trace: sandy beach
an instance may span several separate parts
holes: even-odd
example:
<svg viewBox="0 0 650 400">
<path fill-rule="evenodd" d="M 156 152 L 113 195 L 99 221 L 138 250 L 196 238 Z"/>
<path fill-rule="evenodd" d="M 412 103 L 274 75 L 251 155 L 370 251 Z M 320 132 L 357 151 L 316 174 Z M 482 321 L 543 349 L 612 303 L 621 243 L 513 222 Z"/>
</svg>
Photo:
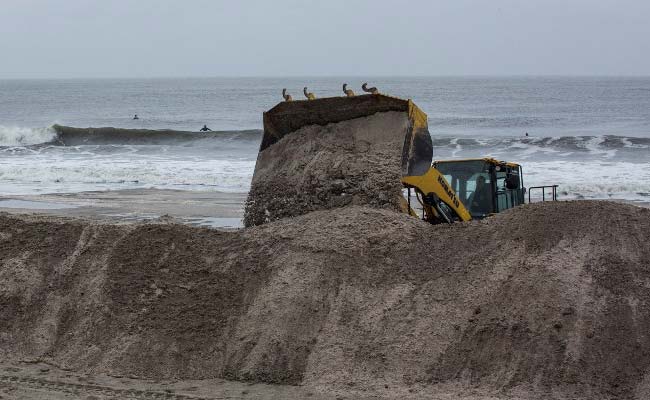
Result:
<svg viewBox="0 0 650 400">
<path fill-rule="evenodd" d="M 45 1 L 3 0 L 0 15 L 0 234 L 0 400 L 650 400 L 650 1 L 365 1 Z"/>
<path fill-rule="evenodd" d="M 191 133 L 166 134 L 143 130 L 73 128 L 74 145 L 47 143 L 5 148 L 5 195 L 0 198 L 0 398 L 17 399 L 269 399 L 463 399 L 472 400 L 549 399 L 646 399 L 650 394 L 650 337 L 649 247 L 650 215 L 645 188 L 626 181 L 610 194 L 636 192 L 618 201 L 579 200 L 514 205 L 525 193 L 513 165 L 491 159 L 461 161 L 455 174 L 429 170 L 434 150 L 426 116 L 410 101 L 388 96 L 370 95 L 283 103 L 264 115 L 264 131 L 251 178 L 252 152 L 259 132 L 215 134 L 194 138 Z M 604 141 L 582 138 L 542 142 L 566 149 L 587 145 L 599 155 L 599 148 L 646 149 L 626 138 Z M 404 200 L 404 182 L 422 198 L 426 220 Z M 480 191 L 490 211 L 469 214 Z M 524 173 L 534 178 L 541 171 L 556 171 L 558 160 Z M 419 180 L 400 182 L 420 164 Z M 559 193 L 592 192 L 579 184 Z M 541 145 L 510 140 L 505 148 Z M 512 203 L 499 202 L 500 191 L 510 196 Z M 479 186 L 477 177 L 490 180 L 491 186 Z M 448 144 L 460 151 L 459 142 Z"/>
</svg>

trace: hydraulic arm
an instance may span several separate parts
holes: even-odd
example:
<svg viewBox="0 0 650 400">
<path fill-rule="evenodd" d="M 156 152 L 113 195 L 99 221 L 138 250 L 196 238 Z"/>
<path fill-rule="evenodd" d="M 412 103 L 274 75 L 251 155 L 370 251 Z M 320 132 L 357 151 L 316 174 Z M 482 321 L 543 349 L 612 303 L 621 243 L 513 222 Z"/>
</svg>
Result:
<svg viewBox="0 0 650 400">
<path fill-rule="evenodd" d="M 472 219 L 471 215 L 457 196 L 445 178 L 439 171 L 434 168 L 430 168 L 424 175 L 412 176 L 407 176 L 402 178 L 402 182 L 405 187 L 414 189 L 417 197 L 424 210 L 426 220 L 433 223 L 451 223 L 461 221 L 469 221 Z M 414 213 L 410 209 L 409 212 Z"/>
</svg>

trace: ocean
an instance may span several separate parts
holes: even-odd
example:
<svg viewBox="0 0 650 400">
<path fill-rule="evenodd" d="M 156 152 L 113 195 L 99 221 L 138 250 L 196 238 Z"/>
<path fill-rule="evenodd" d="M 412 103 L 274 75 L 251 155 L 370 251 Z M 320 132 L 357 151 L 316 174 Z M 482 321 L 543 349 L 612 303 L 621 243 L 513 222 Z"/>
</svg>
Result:
<svg viewBox="0 0 650 400">
<path fill-rule="evenodd" d="M 281 92 L 284 87 L 296 98 L 301 98 L 304 85 L 319 97 L 342 96 L 341 84 L 346 81 L 353 90 L 360 92 L 361 78 L 306 78 L 212 78 L 158 79 L 34 80 L 0 80 L 0 196 L 29 195 L 147 188 L 242 193 L 249 189 L 261 136 L 262 113 L 282 100 Z M 617 199 L 642 202 L 650 202 L 650 78 L 542 77 L 496 78 L 492 77 L 442 78 L 367 78 L 384 93 L 411 99 L 427 114 L 434 147 L 434 159 L 481 157 L 487 156 L 522 163 L 525 185 L 559 184 L 559 199 Z M 78 127 L 105 127 L 178 130 L 194 132 L 153 138 L 113 136 L 79 138 L 72 142 L 58 139 L 54 124 Z M 213 130 L 208 133 L 197 132 L 205 124 Z"/>
</svg>

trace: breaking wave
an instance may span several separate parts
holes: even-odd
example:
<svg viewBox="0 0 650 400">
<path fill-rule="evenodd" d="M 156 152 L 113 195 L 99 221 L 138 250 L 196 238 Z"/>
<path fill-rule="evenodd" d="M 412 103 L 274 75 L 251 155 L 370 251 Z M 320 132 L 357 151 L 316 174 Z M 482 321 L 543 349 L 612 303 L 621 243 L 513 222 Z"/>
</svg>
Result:
<svg viewBox="0 0 650 400">
<path fill-rule="evenodd" d="M 514 157 L 525 160 L 534 159 L 542 159 L 567 160 L 577 158 L 604 159 L 618 159 L 623 158 L 628 161 L 642 161 L 650 158 L 650 138 L 616 136 L 612 135 L 594 136 L 525 137 L 441 137 L 433 135 L 434 158 L 453 157 L 478 157 L 491 156 L 511 159 Z"/>
<path fill-rule="evenodd" d="M 66 146 L 93 145 L 185 145 L 189 143 L 195 143 L 215 141 L 258 141 L 261 137 L 261 130 L 195 132 L 171 130 L 160 130 L 130 129 L 107 127 L 97 128 L 80 128 L 56 125 L 50 127 L 42 128 L 10 127 L 0 126 L 0 147 L 19 147 L 40 145 L 44 144 Z"/>
<path fill-rule="evenodd" d="M 4 126 L 0 125 L 0 146 L 6 147 L 13 146 L 27 146 L 50 142 L 56 139 L 57 133 L 53 127 L 41 128 L 32 128 L 9 126 Z"/>
<path fill-rule="evenodd" d="M 169 130 L 142 130 L 114 128 L 74 128 L 55 125 L 49 128 L 21 128 L 0 126 L 0 192 L 7 194 L 23 194 L 84 191 L 142 187 L 170 188 L 184 190 L 214 190 L 244 193 L 249 189 L 262 130 L 228 131 L 203 133 Z M 650 198 L 650 138 L 605 135 L 597 136 L 521 137 L 442 136 L 433 134 L 434 159 L 490 157 L 521 162 L 524 168 L 526 186 L 560 184 L 560 198 L 616 198 L 647 202 Z"/>
<path fill-rule="evenodd" d="M 586 155 L 602 158 L 612 158 L 618 155 L 638 157 L 650 157 L 650 138 L 608 135 L 596 136 L 556 136 L 534 137 L 492 136 L 485 137 L 467 136 L 440 136 L 432 133 L 433 145 L 436 157 L 478 156 L 507 154 L 528 159 L 534 156 L 554 157 L 560 159 L 564 157 Z M 204 133 L 172 130 L 159 130 L 131 129 L 108 127 L 96 128 L 80 128 L 57 125 L 45 128 L 33 128 L 0 126 L 0 147 L 31 146 L 45 144 L 60 146 L 101 145 L 180 145 L 185 146 L 204 145 L 213 142 L 240 142 L 250 144 L 260 141 L 262 130 L 217 131 Z"/>
<path fill-rule="evenodd" d="M 51 128 L 56 132 L 55 144 L 66 145 L 105 145 L 109 144 L 118 145 L 133 145 L 182 144 L 190 142 L 215 140 L 246 141 L 258 141 L 261 137 L 261 130 L 224 131 L 196 132 L 169 130 L 128 129 L 108 127 L 96 128 L 79 128 L 55 125 Z"/>
</svg>

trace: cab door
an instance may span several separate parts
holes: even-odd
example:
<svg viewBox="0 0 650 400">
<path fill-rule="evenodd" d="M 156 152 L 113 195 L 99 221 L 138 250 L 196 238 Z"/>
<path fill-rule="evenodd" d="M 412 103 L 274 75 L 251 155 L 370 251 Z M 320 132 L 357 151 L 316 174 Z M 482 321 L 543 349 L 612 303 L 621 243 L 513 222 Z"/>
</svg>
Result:
<svg viewBox="0 0 650 400">
<path fill-rule="evenodd" d="M 496 212 L 500 212 L 524 203 L 523 183 L 520 173 L 520 168 L 517 166 L 512 166 L 505 164 L 501 164 L 495 167 L 495 175 L 496 189 L 495 193 L 496 201 Z"/>
</svg>

